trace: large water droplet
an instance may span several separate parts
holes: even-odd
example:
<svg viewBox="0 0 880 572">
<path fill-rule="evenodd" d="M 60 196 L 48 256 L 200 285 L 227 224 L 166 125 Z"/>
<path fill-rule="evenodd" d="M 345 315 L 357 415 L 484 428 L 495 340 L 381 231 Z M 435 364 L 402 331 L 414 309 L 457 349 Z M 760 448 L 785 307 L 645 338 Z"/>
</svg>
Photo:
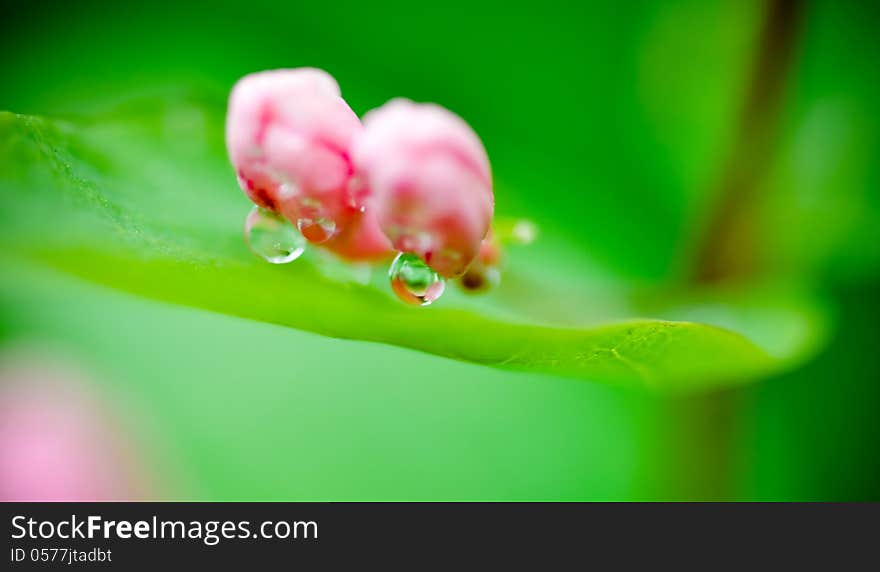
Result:
<svg viewBox="0 0 880 572">
<path fill-rule="evenodd" d="M 389 272 L 392 290 L 404 302 L 415 305 L 426 306 L 438 299 L 443 293 L 445 289 L 445 280 L 435 271 L 416 255 L 411 253 L 400 253 L 392 263 Z"/>
<path fill-rule="evenodd" d="M 335 222 L 327 218 L 320 217 L 316 218 L 300 218 L 297 222 L 297 227 L 302 235 L 309 241 L 313 243 L 318 244 L 325 242 L 331 238 L 336 234 L 337 230 Z"/>
<path fill-rule="evenodd" d="M 270 210 L 255 206 L 248 215 L 245 222 L 245 237 L 250 248 L 253 252 L 267 261 L 274 264 L 280 264 L 292 262 L 301 256 L 305 250 L 306 241 L 293 225 L 282 216 Z"/>
</svg>

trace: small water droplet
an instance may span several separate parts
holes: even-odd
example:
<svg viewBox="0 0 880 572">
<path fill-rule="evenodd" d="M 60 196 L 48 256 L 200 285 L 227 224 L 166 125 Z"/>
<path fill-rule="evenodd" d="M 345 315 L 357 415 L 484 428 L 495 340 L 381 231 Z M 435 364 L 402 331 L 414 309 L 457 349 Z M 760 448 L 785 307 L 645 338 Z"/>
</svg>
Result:
<svg viewBox="0 0 880 572">
<path fill-rule="evenodd" d="M 501 278 L 501 274 L 498 268 L 475 264 L 466 271 L 459 280 L 460 285 L 468 292 L 483 292 L 495 288 L 500 284 Z"/>
<path fill-rule="evenodd" d="M 248 215 L 245 222 L 245 236 L 250 249 L 256 254 L 267 261 L 274 264 L 280 264 L 292 262 L 301 256 L 305 250 L 306 241 L 293 225 L 282 216 L 272 211 L 255 205 Z"/>
<path fill-rule="evenodd" d="M 415 254 L 401 252 L 393 261 L 389 270 L 389 276 L 393 292 L 404 302 L 415 305 L 426 306 L 438 299 L 443 293 L 445 289 L 445 281 L 442 277 Z"/>
<path fill-rule="evenodd" d="M 362 177 L 356 174 L 351 177 L 346 190 L 346 205 L 362 214 L 366 211 L 366 200 L 370 194 Z"/>
<path fill-rule="evenodd" d="M 536 240 L 538 233 L 538 228 L 535 223 L 527 219 L 522 219 L 513 224 L 511 231 L 511 239 L 515 244 L 524 245 L 532 244 Z"/>
<path fill-rule="evenodd" d="M 318 244 L 325 242 L 337 234 L 337 230 L 335 222 L 329 219 L 321 217 L 316 219 L 308 218 L 300 218 L 297 222 L 297 227 L 302 235 L 308 240 L 313 243 Z"/>
<path fill-rule="evenodd" d="M 278 186 L 277 196 L 279 201 L 284 201 L 289 200 L 299 194 L 299 190 L 297 186 L 290 182 L 284 182 Z"/>
</svg>

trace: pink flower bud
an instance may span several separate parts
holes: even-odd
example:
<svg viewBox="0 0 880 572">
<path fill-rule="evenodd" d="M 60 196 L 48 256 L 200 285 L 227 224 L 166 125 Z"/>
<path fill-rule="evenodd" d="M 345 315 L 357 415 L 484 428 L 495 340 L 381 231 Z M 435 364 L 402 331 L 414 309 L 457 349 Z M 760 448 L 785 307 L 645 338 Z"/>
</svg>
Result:
<svg viewBox="0 0 880 572">
<path fill-rule="evenodd" d="M 308 68 L 260 72 L 246 76 L 235 85 L 230 98 L 226 128 L 227 148 L 241 186 L 255 204 L 280 213 L 299 227 L 305 237 L 314 242 L 330 241 L 325 246 L 350 258 L 373 258 L 386 255 L 390 249 L 388 242 L 379 234 L 371 213 L 362 212 L 365 190 L 356 186 L 349 150 L 354 139 L 363 129 L 358 118 L 341 97 L 337 82 L 324 71 Z"/>
<path fill-rule="evenodd" d="M 397 99 L 365 115 L 365 132 L 355 141 L 354 163 L 373 195 L 373 203 L 380 227 L 397 250 L 415 253 L 441 275 L 449 278 L 462 274 L 478 254 L 481 241 L 488 231 L 494 207 L 490 167 L 484 147 L 478 137 L 461 118 L 438 106 Z"/>
</svg>

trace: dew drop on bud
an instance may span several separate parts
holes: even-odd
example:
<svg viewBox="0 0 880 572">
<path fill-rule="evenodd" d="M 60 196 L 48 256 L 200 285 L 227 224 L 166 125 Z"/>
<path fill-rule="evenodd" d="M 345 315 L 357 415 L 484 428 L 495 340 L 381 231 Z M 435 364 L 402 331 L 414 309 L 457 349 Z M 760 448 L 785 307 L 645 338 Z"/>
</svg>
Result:
<svg viewBox="0 0 880 572">
<path fill-rule="evenodd" d="M 369 192 L 361 176 L 356 174 L 351 177 L 346 193 L 346 203 L 348 207 L 361 213 L 366 212 L 366 202 Z"/>
<path fill-rule="evenodd" d="M 414 305 L 425 306 L 429 305 L 440 297 L 445 289 L 445 280 L 418 256 L 411 253 L 400 253 L 391 264 L 389 274 L 392 290 L 402 301 Z"/>
<path fill-rule="evenodd" d="M 255 205 L 246 218 L 245 227 L 245 237 L 252 252 L 269 262 L 275 264 L 282 264 L 294 261 L 304 253 L 306 242 L 304 238 L 290 222 L 280 215 L 272 211 Z"/>
<path fill-rule="evenodd" d="M 319 244 L 327 241 L 335 235 L 337 230 L 335 222 L 326 218 L 321 217 L 316 219 L 308 218 L 301 218 L 297 220 L 297 227 L 300 233 L 311 243 Z"/>
<path fill-rule="evenodd" d="M 483 265 L 474 265 L 466 271 L 459 280 L 461 287 L 466 291 L 475 293 L 482 292 L 495 288 L 500 284 L 501 276 L 499 269 L 494 267 L 487 267 Z"/>
</svg>

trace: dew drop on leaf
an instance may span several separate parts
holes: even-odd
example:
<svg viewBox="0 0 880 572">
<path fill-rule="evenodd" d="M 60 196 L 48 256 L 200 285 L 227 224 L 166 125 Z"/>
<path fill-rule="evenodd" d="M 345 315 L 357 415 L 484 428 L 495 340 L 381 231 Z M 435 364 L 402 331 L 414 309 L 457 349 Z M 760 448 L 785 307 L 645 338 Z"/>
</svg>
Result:
<svg viewBox="0 0 880 572">
<path fill-rule="evenodd" d="M 445 289 L 445 280 L 418 256 L 411 253 L 400 253 L 391 264 L 389 274 L 392 290 L 401 300 L 409 304 L 424 306 L 429 305 L 440 297 Z"/>
<path fill-rule="evenodd" d="M 282 264 L 294 261 L 305 252 L 306 240 L 289 221 L 277 213 L 255 205 L 246 218 L 245 227 L 245 237 L 250 248 L 256 255 L 273 264 Z"/>
</svg>

